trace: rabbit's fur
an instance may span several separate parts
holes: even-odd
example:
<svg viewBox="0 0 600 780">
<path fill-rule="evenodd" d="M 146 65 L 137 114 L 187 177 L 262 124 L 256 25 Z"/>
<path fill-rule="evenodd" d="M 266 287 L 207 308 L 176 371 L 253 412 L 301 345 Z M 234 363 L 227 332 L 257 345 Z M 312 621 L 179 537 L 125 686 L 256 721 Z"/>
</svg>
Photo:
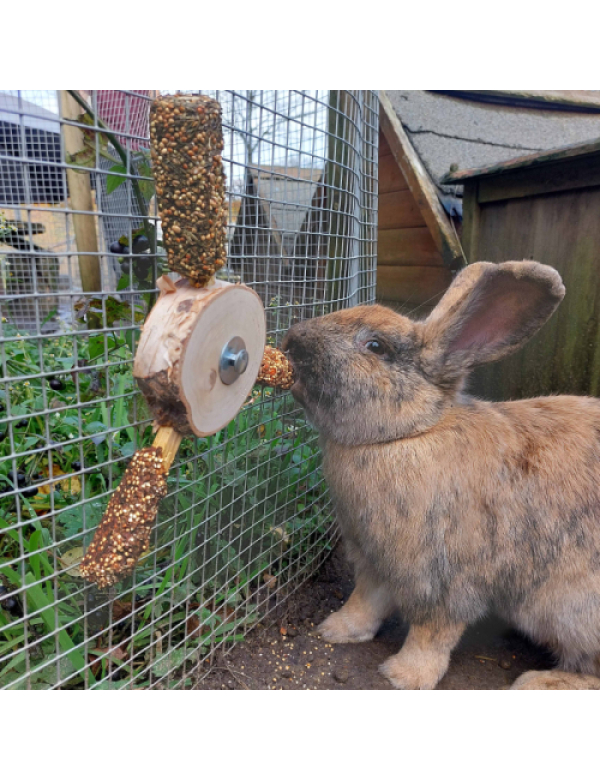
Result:
<svg viewBox="0 0 600 780">
<path fill-rule="evenodd" d="M 515 352 L 554 312 L 565 292 L 558 272 L 547 266 L 527 261 L 498 264 L 478 263 L 463 269 L 428 319 L 417 323 L 381 306 L 361 306 L 293 325 L 283 342 L 298 379 L 291 390 L 321 434 L 325 472 L 346 546 L 355 568 L 355 589 L 347 603 L 319 626 L 322 636 L 333 643 L 371 640 L 384 619 L 397 607 L 411 626 L 405 645 L 381 667 L 383 673 L 397 689 L 434 688 L 447 670 L 451 652 L 467 625 L 493 610 L 535 640 L 551 647 L 562 670 L 600 675 L 600 401 L 591 398 L 559 396 L 503 403 L 486 402 L 464 395 L 462 387 L 470 368 Z"/>
</svg>

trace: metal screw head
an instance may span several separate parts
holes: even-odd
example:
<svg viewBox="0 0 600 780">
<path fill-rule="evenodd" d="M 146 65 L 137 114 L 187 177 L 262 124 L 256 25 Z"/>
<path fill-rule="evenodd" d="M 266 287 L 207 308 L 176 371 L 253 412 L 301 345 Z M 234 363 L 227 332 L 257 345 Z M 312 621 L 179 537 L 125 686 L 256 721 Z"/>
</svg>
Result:
<svg viewBox="0 0 600 780">
<path fill-rule="evenodd" d="M 248 365 L 249 357 L 244 340 L 240 337 L 234 337 L 225 346 L 222 350 L 219 367 L 219 373 L 222 382 L 227 385 L 233 384 L 246 370 Z"/>
</svg>

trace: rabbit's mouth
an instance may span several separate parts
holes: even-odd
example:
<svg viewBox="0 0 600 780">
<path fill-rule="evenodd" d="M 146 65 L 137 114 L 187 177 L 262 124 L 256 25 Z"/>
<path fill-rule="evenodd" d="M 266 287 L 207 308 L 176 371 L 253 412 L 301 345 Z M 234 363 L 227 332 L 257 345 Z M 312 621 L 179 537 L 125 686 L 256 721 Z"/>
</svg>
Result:
<svg viewBox="0 0 600 780">
<path fill-rule="evenodd" d="M 290 389 L 291 394 L 297 401 L 303 405 L 306 405 L 306 399 L 304 391 L 304 387 L 302 383 L 298 378 L 296 380 Z"/>
<path fill-rule="evenodd" d="M 289 389 L 294 398 L 300 403 L 304 404 L 306 400 L 304 394 L 304 386 L 299 376 L 299 372 L 298 367 L 289 351 L 285 351 L 285 355 L 291 367 L 294 382 Z"/>
<path fill-rule="evenodd" d="M 314 365 L 310 339 L 303 338 L 307 323 L 299 323 L 290 329 L 283 341 L 281 348 L 290 364 L 294 381 L 289 390 L 296 401 L 306 408 L 310 405 L 310 393 L 308 389 L 313 385 Z"/>
<path fill-rule="evenodd" d="M 305 393 L 305 386 L 300 376 L 300 372 L 298 362 L 294 360 L 290 350 L 285 350 L 284 352 L 285 356 L 289 363 L 292 371 L 293 383 L 289 389 L 290 392 L 296 401 L 303 406 L 307 405 L 308 400 Z"/>
</svg>

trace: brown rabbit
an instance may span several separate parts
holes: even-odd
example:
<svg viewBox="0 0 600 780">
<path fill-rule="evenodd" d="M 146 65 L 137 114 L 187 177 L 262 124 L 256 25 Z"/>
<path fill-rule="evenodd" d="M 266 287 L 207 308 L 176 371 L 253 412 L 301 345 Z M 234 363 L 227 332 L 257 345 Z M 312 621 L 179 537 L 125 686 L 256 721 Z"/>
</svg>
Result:
<svg viewBox="0 0 600 780">
<path fill-rule="evenodd" d="M 381 306 L 361 306 L 297 324 L 290 329 L 284 343 L 298 378 L 291 390 L 321 434 L 325 473 L 349 555 L 355 566 L 355 590 L 343 608 L 320 624 L 321 635 L 331 642 L 357 642 L 371 640 L 386 617 L 397 607 L 411 627 L 403 648 L 380 668 L 397 689 L 433 689 L 446 672 L 452 651 L 467 625 L 493 610 L 535 640 L 551 647 L 563 671 L 600 675 L 600 401 L 592 398 L 559 396 L 504 403 L 485 402 L 465 395 L 462 386 L 471 368 L 514 353 L 549 319 L 566 292 L 555 269 L 527 260 L 500 264 L 478 263 L 463 269 L 428 319 L 417 323 Z M 539 687 L 550 687 L 547 674 L 540 677 Z"/>
</svg>

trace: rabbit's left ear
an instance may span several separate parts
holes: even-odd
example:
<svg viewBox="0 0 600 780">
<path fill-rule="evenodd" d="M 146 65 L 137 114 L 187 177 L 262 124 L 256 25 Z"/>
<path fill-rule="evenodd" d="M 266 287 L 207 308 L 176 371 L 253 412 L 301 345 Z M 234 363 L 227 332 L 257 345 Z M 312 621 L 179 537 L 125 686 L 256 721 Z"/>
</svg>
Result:
<svg viewBox="0 0 600 780">
<path fill-rule="evenodd" d="M 564 297 L 565 291 L 560 275 L 551 267 L 530 261 L 498 263 L 476 263 L 469 266 L 460 273 L 432 313 L 422 326 L 423 348 L 422 355 L 423 367 L 439 379 L 451 381 L 475 366 L 497 360 L 518 350 L 550 317 Z"/>
</svg>

